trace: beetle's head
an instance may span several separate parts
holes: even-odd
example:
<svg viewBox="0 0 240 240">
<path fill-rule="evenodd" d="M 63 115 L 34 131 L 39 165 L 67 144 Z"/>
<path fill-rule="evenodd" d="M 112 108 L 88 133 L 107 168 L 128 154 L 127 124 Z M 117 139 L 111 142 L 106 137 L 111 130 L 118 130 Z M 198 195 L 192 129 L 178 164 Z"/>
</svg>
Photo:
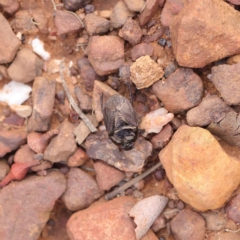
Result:
<svg viewBox="0 0 240 240">
<path fill-rule="evenodd" d="M 133 147 L 137 137 L 137 132 L 136 128 L 128 127 L 127 128 L 123 128 L 114 132 L 114 133 L 111 137 L 111 138 L 115 144 L 120 145 L 120 147 L 124 150 L 131 150 Z"/>
</svg>

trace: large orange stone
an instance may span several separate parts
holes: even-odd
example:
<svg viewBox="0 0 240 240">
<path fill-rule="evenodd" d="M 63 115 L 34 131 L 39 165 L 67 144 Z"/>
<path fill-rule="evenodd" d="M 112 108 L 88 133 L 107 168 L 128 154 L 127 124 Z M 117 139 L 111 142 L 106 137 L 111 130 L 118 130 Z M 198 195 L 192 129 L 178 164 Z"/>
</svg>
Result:
<svg viewBox="0 0 240 240">
<path fill-rule="evenodd" d="M 226 143 L 222 141 L 218 142 L 210 132 L 202 128 L 183 125 L 176 132 L 167 146 L 159 152 L 159 157 L 166 171 L 168 178 L 174 186 L 181 200 L 189 204 L 196 209 L 201 211 L 205 211 L 209 209 L 216 209 L 222 207 L 225 202 L 229 199 L 232 193 L 238 186 L 240 182 L 240 160 L 238 156 L 240 156 L 240 148 L 227 145 Z"/>
</svg>

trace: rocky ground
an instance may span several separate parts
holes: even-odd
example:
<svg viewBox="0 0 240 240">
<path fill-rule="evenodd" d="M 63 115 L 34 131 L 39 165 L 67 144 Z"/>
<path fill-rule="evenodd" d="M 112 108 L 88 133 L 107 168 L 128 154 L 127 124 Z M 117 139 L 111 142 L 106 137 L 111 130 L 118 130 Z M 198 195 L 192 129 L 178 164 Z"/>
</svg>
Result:
<svg viewBox="0 0 240 240">
<path fill-rule="evenodd" d="M 7 240 L 121 240 L 125 239 L 162 240 L 240 240 L 240 234 L 240 133 L 239 105 L 240 101 L 240 0 L 204 0 L 199 1 L 183 0 L 108 0 L 66 0 L 61 1 L 27 0 L 0 0 L 0 192 L 0 240 Z M 101 101 L 103 95 L 103 105 L 116 92 L 131 100 L 139 123 L 139 133 L 133 149 L 128 151 L 121 150 L 110 140 L 104 124 Z"/>
</svg>

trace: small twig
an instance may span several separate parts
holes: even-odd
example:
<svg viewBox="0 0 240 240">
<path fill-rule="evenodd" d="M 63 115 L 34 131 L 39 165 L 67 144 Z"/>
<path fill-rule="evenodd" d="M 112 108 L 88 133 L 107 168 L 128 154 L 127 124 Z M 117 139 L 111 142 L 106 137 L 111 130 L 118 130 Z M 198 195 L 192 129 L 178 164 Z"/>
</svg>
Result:
<svg viewBox="0 0 240 240">
<path fill-rule="evenodd" d="M 148 175 L 154 171 L 159 167 L 161 166 L 161 162 L 158 163 L 140 175 L 135 178 L 134 178 L 120 187 L 109 193 L 105 195 L 105 199 L 108 200 L 112 199 L 113 198 L 118 195 L 118 194 L 122 192 L 136 183 L 147 176 Z"/>
<path fill-rule="evenodd" d="M 65 80 L 64 78 L 63 69 L 63 62 L 61 62 L 60 67 L 60 77 L 62 84 L 67 96 L 69 101 L 73 108 L 78 114 L 79 116 L 84 122 L 90 130 L 92 132 L 96 132 L 97 130 L 96 128 L 86 116 L 80 109 L 77 105 L 77 104 L 70 93 Z"/>
<path fill-rule="evenodd" d="M 54 11 L 56 11 L 57 10 L 56 5 L 54 1 L 55 0 L 51 0 L 53 5 Z"/>
<path fill-rule="evenodd" d="M 226 232 L 236 233 L 240 231 L 240 229 L 236 230 L 224 229 Z"/>
</svg>

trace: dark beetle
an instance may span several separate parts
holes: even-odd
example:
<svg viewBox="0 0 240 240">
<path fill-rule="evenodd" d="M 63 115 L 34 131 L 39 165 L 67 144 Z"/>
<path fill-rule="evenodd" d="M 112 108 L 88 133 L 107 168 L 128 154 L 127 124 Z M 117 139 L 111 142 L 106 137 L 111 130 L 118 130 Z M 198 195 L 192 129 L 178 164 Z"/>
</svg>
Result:
<svg viewBox="0 0 240 240">
<path fill-rule="evenodd" d="M 136 115 L 132 106 L 129 100 L 124 97 L 120 95 L 116 94 L 109 98 L 105 105 L 103 109 L 104 121 L 107 130 L 109 134 L 110 139 L 117 145 L 121 148 L 125 150 L 129 150 L 133 148 L 134 142 L 136 141 L 138 130 L 138 124 Z"/>
</svg>

